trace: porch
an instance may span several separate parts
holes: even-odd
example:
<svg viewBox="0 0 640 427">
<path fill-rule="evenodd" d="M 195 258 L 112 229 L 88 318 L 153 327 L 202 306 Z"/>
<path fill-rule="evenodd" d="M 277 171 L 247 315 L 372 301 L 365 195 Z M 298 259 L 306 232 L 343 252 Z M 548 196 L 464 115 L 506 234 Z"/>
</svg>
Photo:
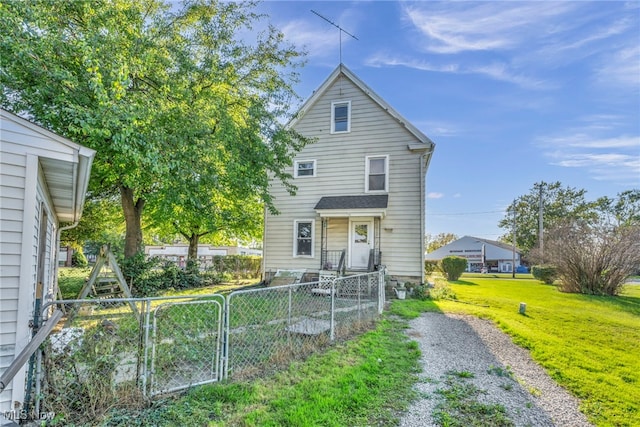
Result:
<svg viewBox="0 0 640 427">
<path fill-rule="evenodd" d="M 321 253 L 319 271 L 334 271 L 341 275 L 369 272 L 377 270 L 382 263 L 381 236 L 381 224 L 385 216 L 389 195 L 355 195 L 353 196 L 326 196 L 321 198 L 314 208 L 321 218 L 320 254 Z"/>
</svg>

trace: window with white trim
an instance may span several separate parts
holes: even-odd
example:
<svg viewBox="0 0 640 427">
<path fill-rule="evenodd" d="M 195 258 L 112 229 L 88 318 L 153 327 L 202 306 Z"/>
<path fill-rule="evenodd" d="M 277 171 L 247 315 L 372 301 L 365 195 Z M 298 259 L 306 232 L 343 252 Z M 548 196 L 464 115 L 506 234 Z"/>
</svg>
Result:
<svg viewBox="0 0 640 427">
<path fill-rule="evenodd" d="M 294 220 L 294 249 L 293 253 L 294 257 L 314 257 L 314 249 L 313 251 L 315 232 L 315 220 Z"/>
<path fill-rule="evenodd" d="M 337 133 L 350 132 L 351 101 L 341 101 L 339 102 L 332 102 L 331 111 L 331 133 Z"/>
<path fill-rule="evenodd" d="M 294 162 L 294 175 L 296 178 L 301 177 L 312 177 L 316 176 L 316 160 L 300 160 Z"/>
<path fill-rule="evenodd" d="M 388 192 L 388 155 L 382 156 L 366 156 L 365 175 L 365 192 Z"/>
</svg>

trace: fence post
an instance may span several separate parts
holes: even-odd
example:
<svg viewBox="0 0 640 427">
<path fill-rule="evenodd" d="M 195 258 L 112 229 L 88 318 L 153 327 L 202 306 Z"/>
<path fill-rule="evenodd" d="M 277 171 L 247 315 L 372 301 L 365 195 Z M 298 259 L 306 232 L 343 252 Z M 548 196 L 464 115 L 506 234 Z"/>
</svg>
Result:
<svg viewBox="0 0 640 427">
<path fill-rule="evenodd" d="M 378 272 L 378 314 L 382 314 L 384 309 L 385 297 L 385 290 L 384 286 L 385 280 L 385 268 L 381 268 Z"/>
<path fill-rule="evenodd" d="M 233 292 L 224 297 L 225 304 L 224 305 L 225 307 L 223 331 L 223 354 L 221 355 L 222 363 L 221 376 L 224 380 L 228 378 L 229 360 L 229 348 L 230 326 L 230 313 L 231 297 L 233 296 Z"/>
<path fill-rule="evenodd" d="M 330 340 L 333 341 L 335 340 L 335 299 L 337 291 L 336 286 L 337 279 L 331 280 L 331 291 L 330 296 L 331 300 L 330 317 Z"/>
<path fill-rule="evenodd" d="M 149 361 L 149 351 L 150 339 L 149 337 L 151 325 L 150 322 L 150 318 L 151 304 L 149 298 L 142 301 L 144 312 L 143 330 L 144 336 L 144 356 L 143 361 L 144 365 L 143 370 L 142 381 L 143 395 L 148 398 L 148 381 L 150 372 Z"/>
</svg>

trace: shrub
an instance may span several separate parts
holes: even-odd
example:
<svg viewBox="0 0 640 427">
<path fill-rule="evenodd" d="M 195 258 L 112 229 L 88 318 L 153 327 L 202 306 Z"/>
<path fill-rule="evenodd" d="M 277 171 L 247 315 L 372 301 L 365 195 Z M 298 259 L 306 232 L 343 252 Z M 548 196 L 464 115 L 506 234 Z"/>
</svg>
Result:
<svg viewBox="0 0 640 427">
<path fill-rule="evenodd" d="M 163 284 L 156 268 L 159 264 L 158 258 L 151 258 L 147 259 L 143 253 L 139 253 L 132 257 L 126 258 L 120 262 L 120 267 L 124 277 L 130 287 L 134 297 L 142 297 L 155 295 L 158 290 L 163 289 Z"/>
<path fill-rule="evenodd" d="M 555 265 L 560 283 L 559 287 L 561 291 L 597 295 L 618 295 L 622 289 L 627 278 L 640 264 L 640 223 L 634 223 L 620 225 L 603 220 L 589 222 L 574 220 L 568 220 L 555 226 L 547 239 L 545 253 Z"/>
<path fill-rule="evenodd" d="M 425 275 L 430 275 L 438 269 L 438 261 L 429 260 L 425 260 L 424 263 L 424 267 Z"/>
<path fill-rule="evenodd" d="M 422 300 L 426 300 L 429 299 L 430 295 L 429 288 L 428 286 L 424 284 L 420 284 L 414 288 L 412 294 L 411 294 L 414 299 Z"/>
<path fill-rule="evenodd" d="M 458 280 L 467 267 L 467 261 L 465 258 L 456 256 L 448 256 L 443 258 L 441 262 L 441 267 L 443 271 L 447 276 L 447 280 L 452 281 Z"/>
<path fill-rule="evenodd" d="M 77 267 L 85 267 L 89 264 L 85 256 L 81 250 L 74 250 L 72 256 L 72 266 Z"/>
<path fill-rule="evenodd" d="M 552 265 L 537 265 L 532 267 L 532 274 L 534 278 L 543 282 L 546 284 L 553 284 L 557 277 L 558 276 L 556 267 Z"/>
</svg>

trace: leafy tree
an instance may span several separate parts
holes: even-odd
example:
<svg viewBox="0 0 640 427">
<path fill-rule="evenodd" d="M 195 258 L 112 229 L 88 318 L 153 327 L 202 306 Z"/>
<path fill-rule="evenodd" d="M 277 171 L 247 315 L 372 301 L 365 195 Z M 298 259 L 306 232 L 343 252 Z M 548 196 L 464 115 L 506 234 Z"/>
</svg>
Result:
<svg viewBox="0 0 640 427">
<path fill-rule="evenodd" d="M 425 244 L 426 252 L 430 253 L 458 239 L 457 235 L 450 233 L 440 233 L 432 237 L 431 233 L 425 236 Z"/>
<path fill-rule="evenodd" d="M 500 240 L 511 242 L 512 238 L 510 234 L 513 226 L 513 213 L 515 209 L 516 237 L 516 244 L 525 254 L 538 245 L 539 229 L 539 209 L 540 195 L 542 195 L 543 209 L 543 226 L 544 230 L 550 229 L 561 220 L 568 218 L 591 220 L 597 218 L 596 202 L 587 202 L 585 198 L 586 190 L 580 190 L 569 187 L 563 187 L 560 182 L 547 183 L 542 182 L 534 184 L 529 193 L 516 198 L 509 207 L 505 216 L 499 223 L 499 227 L 509 231 L 508 235 L 503 236 Z"/>
<path fill-rule="evenodd" d="M 467 267 L 467 262 L 466 258 L 461 257 L 457 256 L 446 256 L 441 261 L 442 271 L 446 274 L 447 280 L 452 281 L 458 280 Z"/>
<path fill-rule="evenodd" d="M 549 234 L 545 246 L 545 255 L 552 259 L 560 281 L 560 289 L 566 292 L 571 292 L 600 295 L 618 295 L 628 276 L 633 273 L 640 263 L 640 224 L 614 227 L 606 221 L 591 222 L 569 219 L 555 225 Z"/>
<path fill-rule="evenodd" d="M 601 198 L 597 200 L 598 210 L 601 212 L 602 220 L 612 223 L 615 226 L 619 226 L 640 225 L 640 189 L 630 189 L 617 194 L 617 198 L 613 199 L 606 197 Z"/>
<path fill-rule="evenodd" d="M 204 198 L 197 192 L 205 185 L 220 181 L 214 188 L 241 188 L 243 196 L 250 189 L 273 210 L 268 191 L 268 173 L 280 179 L 291 192 L 295 190 L 283 168 L 291 163 L 291 157 L 308 141 L 283 125 L 294 95 L 291 85 L 297 75 L 293 72 L 301 52 L 283 43 L 282 33 L 270 26 L 262 33 L 252 32 L 252 26 L 263 18 L 251 11 L 255 3 L 219 2 L 215 0 L 192 0 L 178 6 L 158 0 L 34 0 L 27 2 L 4 2 L 0 8 L 0 101 L 5 109 L 27 115 L 37 123 L 77 142 L 97 150 L 90 187 L 99 198 L 119 196 L 126 224 L 124 255 L 129 258 L 141 250 L 143 213 L 146 205 L 171 188 L 177 177 L 185 176 L 177 187 L 190 199 Z M 165 215 L 174 215 L 173 209 L 164 209 Z M 200 204 L 192 202 L 184 211 Z"/>
<path fill-rule="evenodd" d="M 70 246 L 76 248 L 85 248 L 87 254 L 98 254 L 101 246 L 109 244 L 114 252 L 122 253 L 123 248 L 122 244 L 125 230 L 122 210 L 117 199 L 113 198 L 98 198 L 89 194 L 83 210 L 83 215 L 77 227 L 68 230 L 62 233 L 61 238 L 61 244 L 64 246 Z"/>
</svg>

